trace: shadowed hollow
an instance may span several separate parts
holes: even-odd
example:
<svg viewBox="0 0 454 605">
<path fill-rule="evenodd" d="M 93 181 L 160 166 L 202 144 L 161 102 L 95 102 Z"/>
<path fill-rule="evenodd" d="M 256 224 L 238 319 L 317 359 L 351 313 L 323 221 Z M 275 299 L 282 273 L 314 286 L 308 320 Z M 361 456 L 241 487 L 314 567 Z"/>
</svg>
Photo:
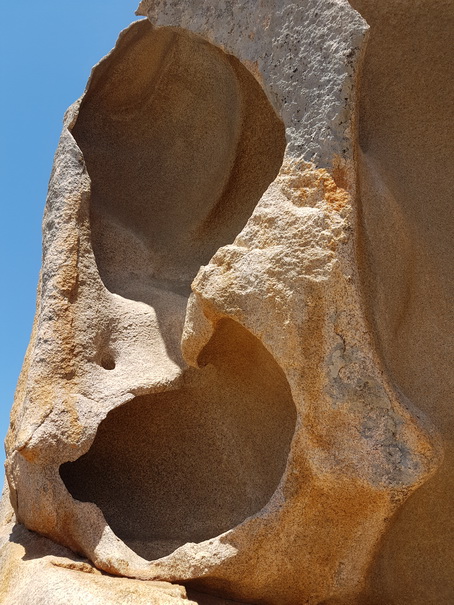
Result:
<svg viewBox="0 0 454 605">
<path fill-rule="evenodd" d="M 113 531 L 142 557 L 152 559 L 168 554 L 185 542 L 197 542 L 211 538 L 233 527 L 261 509 L 268 501 L 277 487 L 284 470 L 295 425 L 296 413 L 287 380 L 273 358 L 256 338 L 232 320 L 221 320 L 214 335 L 202 353 L 200 361 L 204 367 L 200 370 L 191 369 L 186 373 L 184 387 L 178 390 L 142 396 L 110 412 L 99 428 L 91 449 L 77 461 L 62 465 L 60 473 L 69 491 L 78 500 L 94 502 L 100 507 Z"/>
<path fill-rule="evenodd" d="M 187 294 L 192 280 L 202 264 L 206 264 L 219 247 L 234 240 L 245 224 L 257 203 L 280 169 L 286 144 L 284 127 L 255 78 L 237 59 L 203 40 L 182 30 L 167 28 L 155 30 L 147 20 L 127 31 L 112 54 L 95 69 L 72 133 L 83 153 L 92 184 L 91 209 L 92 243 L 100 275 L 108 289 L 127 298 L 149 302 L 147 284 Z"/>
</svg>

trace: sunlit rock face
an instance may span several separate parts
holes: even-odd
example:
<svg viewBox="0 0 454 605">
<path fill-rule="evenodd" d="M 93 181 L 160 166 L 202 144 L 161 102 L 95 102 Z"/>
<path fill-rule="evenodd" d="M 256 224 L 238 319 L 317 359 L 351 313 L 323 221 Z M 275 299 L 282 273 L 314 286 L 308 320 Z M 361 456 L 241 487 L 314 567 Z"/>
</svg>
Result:
<svg viewBox="0 0 454 605">
<path fill-rule="evenodd" d="M 436 249 L 446 265 L 448 221 L 423 228 L 424 188 L 411 181 L 415 161 L 433 176 L 424 148 L 427 138 L 412 131 L 424 113 L 412 94 L 415 70 L 427 74 L 431 88 L 442 81 L 448 61 L 429 71 L 427 56 L 411 71 L 412 22 L 424 30 L 427 42 L 443 29 L 431 11 L 419 7 L 394 41 L 404 2 L 324 0 L 215 3 L 143 0 L 137 13 L 148 17 L 123 31 L 114 50 L 94 68 L 84 95 L 67 112 L 51 178 L 44 220 L 44 256 L 35 324 L 16 395 L 7 442 L 7 476 L 12 510 L 3 501 L 1 566 L 9 580 L 3 584 L 8 603 L 62 603 L 61 583 L 69 585 L 66 604 L 119 602 L 210 605 L 237 602 L 277 605 L 452 603 L 449 555 L 452 543 L 447 525 L 449 470 L 449 407 L 440 373 L 449 358 L 449 315 L 441 292 L 434 305 L 426 305 L 430 279 L 447 289 L 450 282 L 426 249 Z M 421 574 L 418 545 L 428 520 L 437 516 L 435 499 L 442 503 L 443 514 L 433 530 L 436 546 L 426 549 L 430 567 Z M 395 52 L 404 58 L 406 84 L 396 85 Z M 447 150 L 448 128 L 430 128 L 426 131 Z M 423 340 L 434 372 L 417 353 Z M 448 123 L 440 103 L 435 123 Z M 436 204 L 447 204 L 440 192 Z"/>
</svg>

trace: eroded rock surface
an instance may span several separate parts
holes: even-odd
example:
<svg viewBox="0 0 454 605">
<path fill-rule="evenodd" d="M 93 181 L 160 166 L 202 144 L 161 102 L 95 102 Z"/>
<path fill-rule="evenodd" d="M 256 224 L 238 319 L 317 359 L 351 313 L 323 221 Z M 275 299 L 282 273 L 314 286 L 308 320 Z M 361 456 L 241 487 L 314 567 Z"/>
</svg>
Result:
<svg viewBox="0 0 454 605">
<path fill-rule="evenodd" d="M 7 490 L 5 490 L 0 511 L 1 526 L 0 541 L 0 566 L 1 570 L 0 589 L 0 604 L 5 605 L 51 605 L 64 603 L 68 605 L 87 605 L 91 604 L 108 605 L 115 603 L 133 603 L 139 605 L 179 605 L 184 604 L 195 605 L 196 601 L 188 601 L 184 587 L 162 582 L 145 582 L 124 578 L 114 578 L 101 573 L 92 563 L 50 540 L 28 530 L 22 525 L 16 523 L 14 513 L 9 503 Z"/>
<path fill-rule="evenodd" d="M 361 12 L 371 26 L 361 84 L 359 173 L 360 177 L 362 268 L 368 311 L 379 348 L 391 377 L 418 409 L 429 417 L 443 438 L 444 461 L 437 474 L 414 494 L 395 519 L 374 565 L 370 599 L 375 604 L 386 603 L 421 605 L 454 602 L 454 441 L 454 408 L 452 404 L 454 388 L 454 261 L 453 256 L 454 126 L 454 62 L 451 50 L 454 44 L 454 3 L 450 0 L 440 0 L 420 3 L 407 0 L 351 0 L 352 5 Z"/>
<path fill-rule="evenodd" d="M 68 110 L 51 178 L 44 222 L 44 257 L 35 325 L 16 395 L 7 442 L 7 475 L 13 508 L 3 540 L 3 568 L 16 578 L 26 566 L 35 577 L 36 602 L 63 603 L 52 587 L 66 581 L 89 602 L 119 601 L 187 604 L 184 582 L 194 603 L 226 603 L 225 599 L 270 605 L 351 604 L 380 597 L 380 586 L 386 586 L 386 605 L 403 603 L 386 568 L 386 541 L 400 524 L 390 520 L 408 509 L 440 467 L 446 449 L 439 420 L 400 379 L 383 345 L 384 331 L 370 329 L 381 316 L 372 303 L 365 312 L 358 263 L 374 212 L 382 197 L 367 180 L 368 149 L 357 150 L 358 92 L 362 70 L 374 69 L 378 33 L 363 64 L 368 26 L 345 0 L 290 2 L 173 2 L 143 0 L 138 11 L 149 19 L 136 22 L 121 34 L 115 49 L 95 67 L 83 97 Z M 5 603 L 29 602 L 27 579 L 5 587 Z M 21 559 L 25 541 L 39 546 L 33 564 Z M 367 76 L 363 95 L 373 95 L 374 76 Z M 362 120 L 379 115 L 362 101 Z M 445 587 L 437 592 L 438 603 L 450 603 Z M 357 170 L 364 199 L 359 204 Z M 374 13 L 379 23 L 386 11 Z"/>
</svg>

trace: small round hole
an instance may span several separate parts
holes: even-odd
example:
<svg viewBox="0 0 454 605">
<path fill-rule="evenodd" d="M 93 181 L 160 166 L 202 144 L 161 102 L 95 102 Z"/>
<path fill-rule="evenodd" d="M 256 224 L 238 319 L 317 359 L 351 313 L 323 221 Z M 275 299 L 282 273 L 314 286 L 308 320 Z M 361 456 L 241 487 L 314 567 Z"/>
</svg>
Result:
<svg viewBox="0 0 454 605">
<path fill-rule="evenodd" d="M 112 356 L 108 354 L 106 354 L 102 357 L 100 365 L 105 369 L 108 370 L 113 370 L 115 367 L 115 362 Z"/>
</svg>

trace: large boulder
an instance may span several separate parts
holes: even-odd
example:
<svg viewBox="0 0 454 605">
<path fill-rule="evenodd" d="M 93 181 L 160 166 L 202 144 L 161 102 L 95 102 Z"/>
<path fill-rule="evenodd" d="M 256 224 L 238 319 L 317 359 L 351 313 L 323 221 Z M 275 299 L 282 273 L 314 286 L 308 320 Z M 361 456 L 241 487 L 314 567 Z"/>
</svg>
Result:
<svg viewBox="0 0 454 605">
<path fill-rule="evenodd" d="M 405 189 L 407 164 L 397 162 L 399 136 L 390 137 L 387 157 L 386 93 L 370 101 L 381 81 L 388 92 L 388 28 L 400 15 L 397 0 L 371 9 L 372 0 L 351 2 L 373 23 L 368 47 L 368 25 L 346 0 L 235 2 L 143 0 L 138 13 L 148 17 L 123 31 L 114 50 L 94 68 L 84 95 L 67 112 L 51 178 L 44 220 L 43 263 L 34 329 L 17 390 L 7 441 L 7 476 L 12 507 L 4 522 L 19 524 L 3 540 L 3 567 L 39 588 L 34 602 L 72 603 L 50 587 L 65 581 L 75 589 L 83 571 L 84 602 L 115 602 L 152 603 L 188 602 L 180 584 L 220 598 L 189 594 L 194 603 L 223 603 L 222 599 L 273 605 L 378 603 L 428 603 L 427 590 L 415 596 L 403 580 L 406 559 L 417 567 L 418 543 L 404 534 L 436 512 L 433 498 L 412 508 L 431 481 L 446 486 L 453 474 L 441 462 L 449 440 L 448 401 L 437 387 L 440 376 L 421 362 L 411 344 L 411 330 L 422 321 L 424 334 L 438 333 L 427 347 L 432 358 L 449 320 L 438 307 L 431 316 L 422 301 L 426 292 L 407 264 L 418 240 L 399 206 L 412 203 L 412 187 Z M 29 585 L 23 580 L 15 593 L 8 583 L 5 603 L 28 603 Z M 33 566 L 19 555 L 27 540 L 39 546 Z M 445 581 L 432 601 L 448 605 L 454 594 Z M 418 257 L 428 280 L 429 255 L 421 252 Z M 448 558 L 452 542 L 446 540 L 437 564 Z"/>
</svg>

